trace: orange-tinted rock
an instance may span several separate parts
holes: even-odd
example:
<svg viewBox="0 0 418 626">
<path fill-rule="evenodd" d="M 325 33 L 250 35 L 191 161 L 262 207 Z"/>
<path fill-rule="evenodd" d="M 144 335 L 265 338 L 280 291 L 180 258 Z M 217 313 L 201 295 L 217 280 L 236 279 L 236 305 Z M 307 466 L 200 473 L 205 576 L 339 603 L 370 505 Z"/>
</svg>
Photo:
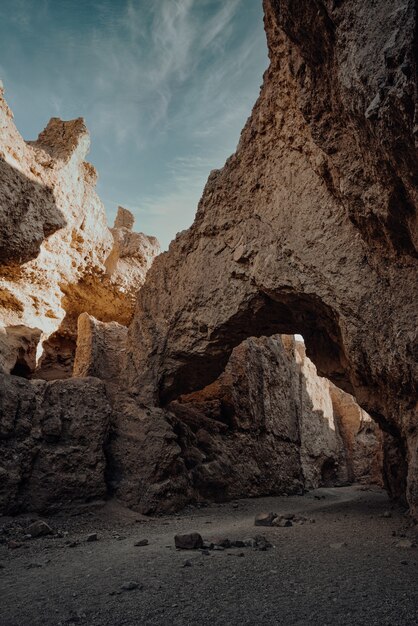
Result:
<svg viewBox="0 0 418 626">
<path fill-rule="evenodd" d="M 53 117 L 35 142 L 25 142 L 17 131 L 1 89 L 0 98 L 0 327 L 6 329 L 20 325 L 42 331 L 43 353 L 35 374 L 37 378 L 53 379 L 71 376 L 76 340 L 77 317 L 85 311 L 103 321 L 116 321 L 127 326 L 132 317 L 136 295 L 154 258 L 160 252 L 156 238 L 132 231 L 134 217 L 128 210 L 120 208 L 114 228 L 108 229 L 104 207 L 95 190 L 97 175 L 93 166 L 84 160 L 89 150 L 90 138 L 83 119 L 65 121 Z"/>
</svg>

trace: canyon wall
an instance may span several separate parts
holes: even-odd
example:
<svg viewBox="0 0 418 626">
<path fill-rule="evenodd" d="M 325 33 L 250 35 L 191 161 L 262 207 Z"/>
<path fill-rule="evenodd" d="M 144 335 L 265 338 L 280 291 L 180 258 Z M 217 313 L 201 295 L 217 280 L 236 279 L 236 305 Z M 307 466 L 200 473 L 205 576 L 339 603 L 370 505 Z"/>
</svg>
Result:
<svg viewBox="0 0 418 626">
<path fill-rule="evenodd" d="M 23 511 L 55 512 L 68 510 L 105 497 L 107 493 L 104 477 L 106 460 L 104 447 L 110 423 L 111 409 L 105 393 L 104 383 L 95 378 L 48 381 L 28 381 L 19 377 L 0 374 L 0 514 L 14 514 Z"/>
<path fill-rule="evenodd" d="M 270 61 L 261 92 L 235 153 L 222 170 L 211 172 L 193 225 L 172 242 L 169 251 L 152 262 L 159 249 L 155 239 L 132 231 L 132 215 L 121 207 L 112 230 L 107 227 L 103 206 L 95 192 L 96 172 L 84 159 L 90 142 L 83 120 L 51 120 L 36 142 L 23 142 L 0 92 L 0 229 L 0 366 L 5 373 L 0 382 L 0 507 L 3 512 L 65 508 L 113 496 L 141 512 L 171 512 L 190 502 L 277 493 L 294 493 L 312 487 L 356 480 L 379 482 L 382 463 L 385 484 L 394 497 L 407 496 L 413 513 L 418 514 L 418 443 L 416 405 L 417 308 L 416 257 L 417 154 L 416 147 L 416 14 L 413 0 L 396 7 L 388 0 L 371 5 L 355 0 L 264 0 Z M 296 333 L 304 334 L 307 351 L 287 336 Z M 129 330 L 137 290 L 144 280 Z M 383 452 L 380 432 L 366 410 L 383 430 Z"/>
<path fill-rule="evenodd" d="M 214 381 L 224 369 L 233 349 L 249 336 L 301 333 L 318 372 L 352 395 L 388 434 L 387 457 L 403 461 L 385 463 L 386 483 L 395 496 L 403 496 L 407 479 L 407 497 L 414 513 L 418 513 L 417 363 L 417 180 L 416 119 L 417 83 L 416 8 L 413 0 L 395 6 L 390 0 L 370 4 L 355 0 L 336 2 L 332 0 L 265 0 L 265 21 L 270 59 L 260 96 L 243 131 L 235 154 L 229 158 L 223 169 L 210 173 L 193 225 L 173 241 L 168 252 L 157 258 L 139 295 L 135 316 L 129 332 L 128 382 L 133 397 L 145 406 L 160 406 Z"/>
<path fill-rule="evenodd" d="M 342 485 L 353 481 L 382 484 L 382 444 L 379 428 L 356 404 L 352 397 L 338 389 L 338 415 L 331 394 L 332 383 L 317 375 L 315 367 L 306 356 L 303 344 L 290 337 L 250 338 L 234 349 L 224 371 L 218 379 L 202 390 L 181 396 L 164 409 L 140 407 L 124 389 L 126 333 L 116 323 L 101 323 L 85 314 L 80 317 L 75 372 L 79 376 L 95 375 L 104 381 L 114 409 L 111 420 L 109 439 L 106 446 L 108 462 L 106 476 L 110 493 L 128 506 L 146 513 L 175 511 L 190 502 L 223 501 L 241 497 L 303 492 L 307 488 Z"/>
<path fill-rule="evenodd" d="M 116 321 L 127 326 L 132 317 L 136 295 L 154 258 L 160 252 L 156 238 L 132 232 L 133 216 L 120 206 L 114 228 L 108 229 L 104 207 L 95 190 L 97 175 L 94 167 L 85 160 L 90 144 L 89 134 L 82 118 L 66 122 L 53 117 L 35 142 L 25 142 L 17 130 L 0 86 L 0 333 L 0 364 L 3 370 L 30 377 L 37 368 L 36 378 L 54 379 L 71 376 L 76 340 L 77 318 L 84 310 L 104 321 Z M 43 343 L 43 355 L 36 367 L 36 341 Z M 38 358 L 42 351 L 39 345 Z"/>
<path fill-rule="evenodd" d="M 78 507 L 108 496 L 105 477 L 107 464 L 106 447 L 114 417 L 104 382 L 92 377 L 71 379 L 77 339 L 77 321 L 82 326 L 87 311 L 107 321 L 125 335 L 133 313 L 136 294 L 160 248 L 156 239 L 133 231 L 133 215 L 120 206 L 113 229 L 107 226 L 104 207 L 95 190 L 97 176 L 93 166 L 84 160 L 91 143 L 83 119 L 63 121 L 53 117 L 35 142 L 25 142 L 17 131 L 0 83 L 0 495 L 0 514 L 26 511 L 52 511 Z M 99 354 L 111 376 L 112 344 L 110 340 Z"/>
</svg>

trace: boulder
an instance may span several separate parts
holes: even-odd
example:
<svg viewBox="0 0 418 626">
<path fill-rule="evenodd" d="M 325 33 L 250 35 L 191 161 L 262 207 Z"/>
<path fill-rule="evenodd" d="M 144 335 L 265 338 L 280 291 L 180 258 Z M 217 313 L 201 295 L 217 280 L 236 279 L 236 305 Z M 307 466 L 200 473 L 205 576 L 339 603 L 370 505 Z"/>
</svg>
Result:
<svg viewBox="0 0 418 626">
<path fill-rule="evenodd" d="M 180 535 L 175 535 L 174 540 L 176 549 L 186 549 L 188 550 L 201 548 L 203 545 L 203 540 L 200 534 L 196 532 Z"/>
</svg>

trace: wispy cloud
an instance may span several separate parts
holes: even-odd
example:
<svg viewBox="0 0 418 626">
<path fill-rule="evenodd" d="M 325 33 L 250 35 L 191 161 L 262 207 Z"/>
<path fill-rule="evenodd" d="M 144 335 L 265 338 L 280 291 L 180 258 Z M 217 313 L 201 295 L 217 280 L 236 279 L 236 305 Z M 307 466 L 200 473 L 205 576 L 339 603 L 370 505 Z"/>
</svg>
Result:
<svg viewBox="0 0 418 626">
<path fill-rule="evenodd" d="M 3 76 L 14 81 L 13 103 L 18 119 L 27 120 L 27 136 L 34 137 L 51 114 L 67 118 L 85 115 L 92 137 L 92 158 L 99 170 L 99 190 L 113 215 L 115 200 L 137 211 L 139 224 L 161 237 L 164 246 L 178 228 L 185 228 L 191 221 L 209 171 L 220 166 L 237 143 L 240 130 L 255 100 L 267 58 L 261 18 L 261 0 L 92 0 L 81 2 L 45 0 L 0 0 L 0 41 Z"/>
</svg>

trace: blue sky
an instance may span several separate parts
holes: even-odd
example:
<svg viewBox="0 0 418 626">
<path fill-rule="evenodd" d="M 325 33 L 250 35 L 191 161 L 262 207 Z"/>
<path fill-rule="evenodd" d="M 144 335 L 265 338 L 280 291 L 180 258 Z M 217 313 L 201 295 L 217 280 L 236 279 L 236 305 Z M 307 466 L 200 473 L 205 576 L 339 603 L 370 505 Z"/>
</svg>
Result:
<svg viewBox="0 0 418 626">
<path fill-rule="evenodd" d="M 89 159 L 99 171 L 98 190 L 112 223 L 118 203 L 130 209 L 136 214 L 136 229 L 158 236 L 164 249 L 176 233 L 190 225 L 210 169 L 219 168 L 235 149 L 242 128 L 258 95 L 263 73 L 268 64 L 261 0 L 0 0 L 0 75 L 18 127 L 25 139 L 34 139 L 53 115 L 66 119 L 84 116 L 91 134 L 92 146 Z"/>
</svg>

